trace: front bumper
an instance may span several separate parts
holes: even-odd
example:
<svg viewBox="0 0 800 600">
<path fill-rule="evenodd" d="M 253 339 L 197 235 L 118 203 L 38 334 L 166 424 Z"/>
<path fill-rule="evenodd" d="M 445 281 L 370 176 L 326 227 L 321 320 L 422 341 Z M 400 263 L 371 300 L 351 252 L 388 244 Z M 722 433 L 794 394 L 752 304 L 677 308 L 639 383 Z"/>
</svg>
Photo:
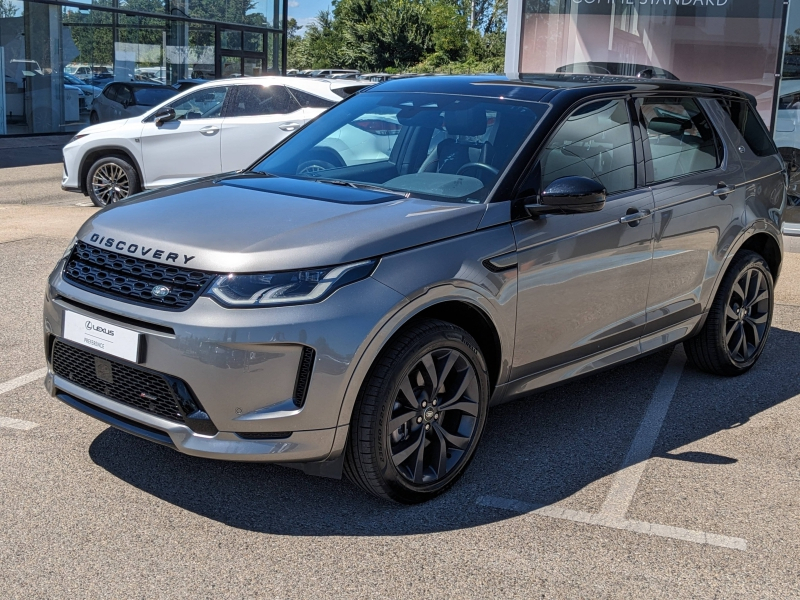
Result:
<svg viewBox="0 0 800 600">
<path fill-rule="evenodd" d="M 67 310 L 140 332 L 144 339 L 147 354 L 138 365 L 185 381 L 219 432 L 214 435 L 201 435 L 187 426 L 116 401 L 79 386 L 54 372 L 49 354 L 47 385 L 50 394 L 79 410 L 130 433 L 165 444 L 189 455 L 230 460 L 296 463 L 323 461 L 338 457 L 344 446 L 349 418 L 340 419 L 343 400 L 356 365 L 370 339 L 390 315 L 406 302 L 404 297 L 371 277 L 343 287 L 321 303 L 297 306 L 250 309 L 225 309 L 209 298 L 201 297 L 186 311 L 174 312 L 137 306 L 92 293 L 68 284 L 61 276 L 62 261 L 51 276 L 44 304 L 45 348 L 51 348 L 54 340 L 62 337 L 64 314 Z M 305 401 L 299 408 L 292 398 L 304 346 L 315 350 L 315 359 Z M 240 435 L 266 434 L 288 432 L 292 435 L 279 439 L 243 439 Z"/>
</svg>

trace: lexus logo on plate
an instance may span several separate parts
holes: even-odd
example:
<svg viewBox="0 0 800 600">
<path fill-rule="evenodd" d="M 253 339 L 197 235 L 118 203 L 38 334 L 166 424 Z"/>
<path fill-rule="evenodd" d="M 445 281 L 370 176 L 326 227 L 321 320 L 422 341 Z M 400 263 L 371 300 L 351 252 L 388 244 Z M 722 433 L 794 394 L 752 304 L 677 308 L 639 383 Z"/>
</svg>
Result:
<svg viewBox="0 0 800 600">
<path fill-rule="evenodd" d="M 168 295 L 170 291 L 169 287 L 162 285 L 155 285 L 151 291 L 151 295 L 157 298 L 162 298 Z"/>
</svg>

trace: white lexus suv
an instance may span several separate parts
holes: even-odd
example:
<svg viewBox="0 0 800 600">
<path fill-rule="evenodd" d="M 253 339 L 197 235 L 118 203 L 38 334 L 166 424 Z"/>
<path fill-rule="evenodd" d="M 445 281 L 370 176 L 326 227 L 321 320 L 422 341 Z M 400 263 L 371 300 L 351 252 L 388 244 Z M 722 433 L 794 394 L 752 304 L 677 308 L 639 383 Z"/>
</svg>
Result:
<svg viewBox="0 0 800 600">
<path fill-rule="evenodd" d="M 64 166 L 62 189 L 85 193 L 97 207 L 118 201 L 142 190 L 178 183 L 191 179 L 245 168 L 291 133 L 339 101 L 369 84 L 349 81 L 312 80 L 289 77 L 260 77 L 220 80 L 203 84 L 171 98 L 140 116 L 93 125 L 80 131 L 63 149 Z"/>
</svg>

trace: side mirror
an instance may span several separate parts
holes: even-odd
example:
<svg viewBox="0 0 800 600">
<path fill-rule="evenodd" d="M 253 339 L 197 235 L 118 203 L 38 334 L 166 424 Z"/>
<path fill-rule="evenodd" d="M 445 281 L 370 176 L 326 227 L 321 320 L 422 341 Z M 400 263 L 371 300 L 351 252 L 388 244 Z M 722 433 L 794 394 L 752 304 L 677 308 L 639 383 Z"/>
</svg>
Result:
<svg viewBox="0 0 800 600">
<path fill-rule="evenodd" d="M 560 178 L 552 182 L 540 195 L 537 204 L 526 204 L 525 208 L 529 216 L 536 218 L 541 215 L 548 214 L 574 214 L 600 211 L 604 207 L 607 195 L 606 190 L 602 184 L 590 178 L 572 176 Z"/>
<path fill-rule="evenodd" d="M 158 111 L 155 115 L 155 125 L 160 126 L 164 123 L 175 119 L 176 115 L 174 108 L 168 106 L 160 109 Z"/>
</svg>

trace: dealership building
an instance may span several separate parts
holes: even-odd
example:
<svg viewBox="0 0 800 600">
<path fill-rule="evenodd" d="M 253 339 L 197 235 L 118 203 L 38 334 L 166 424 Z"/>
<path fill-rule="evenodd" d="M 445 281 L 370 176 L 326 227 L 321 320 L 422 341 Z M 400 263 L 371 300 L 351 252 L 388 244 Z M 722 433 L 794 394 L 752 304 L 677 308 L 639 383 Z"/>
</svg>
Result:
<svg viewBox="0 0 800 600">
<path fill-rule="evenodd" d="M 74 1 L 0 0 L 0 75 L 4 82 L 0 95 L 0 135 L 35 135 L 74 132 L 87 124 L 92 97 L 110 81 L 150 81 L 167 85 L 189 78 L 210 79 L 235 76 L 278 74 L 286 70 L 286 16 L 288 0 L 110 0 Z"/>
<path fill-rule="evenodd" d="M 687 81 L 718 84 L 742 90 L 756 97 L 759 112 L 771 130 L 791 172 L 790 204 L 800 203 L 800 2 L 780 0 L 509 0 L 506 58 L 506 73 L 523 77 L 533 74 L 561 72 L 585 74 L 606 74 L 648 77 L 666 77 Z M 800 207 L 794 206 L 786 213 L 791 216 L 800 215 Z"/>
</svg>

